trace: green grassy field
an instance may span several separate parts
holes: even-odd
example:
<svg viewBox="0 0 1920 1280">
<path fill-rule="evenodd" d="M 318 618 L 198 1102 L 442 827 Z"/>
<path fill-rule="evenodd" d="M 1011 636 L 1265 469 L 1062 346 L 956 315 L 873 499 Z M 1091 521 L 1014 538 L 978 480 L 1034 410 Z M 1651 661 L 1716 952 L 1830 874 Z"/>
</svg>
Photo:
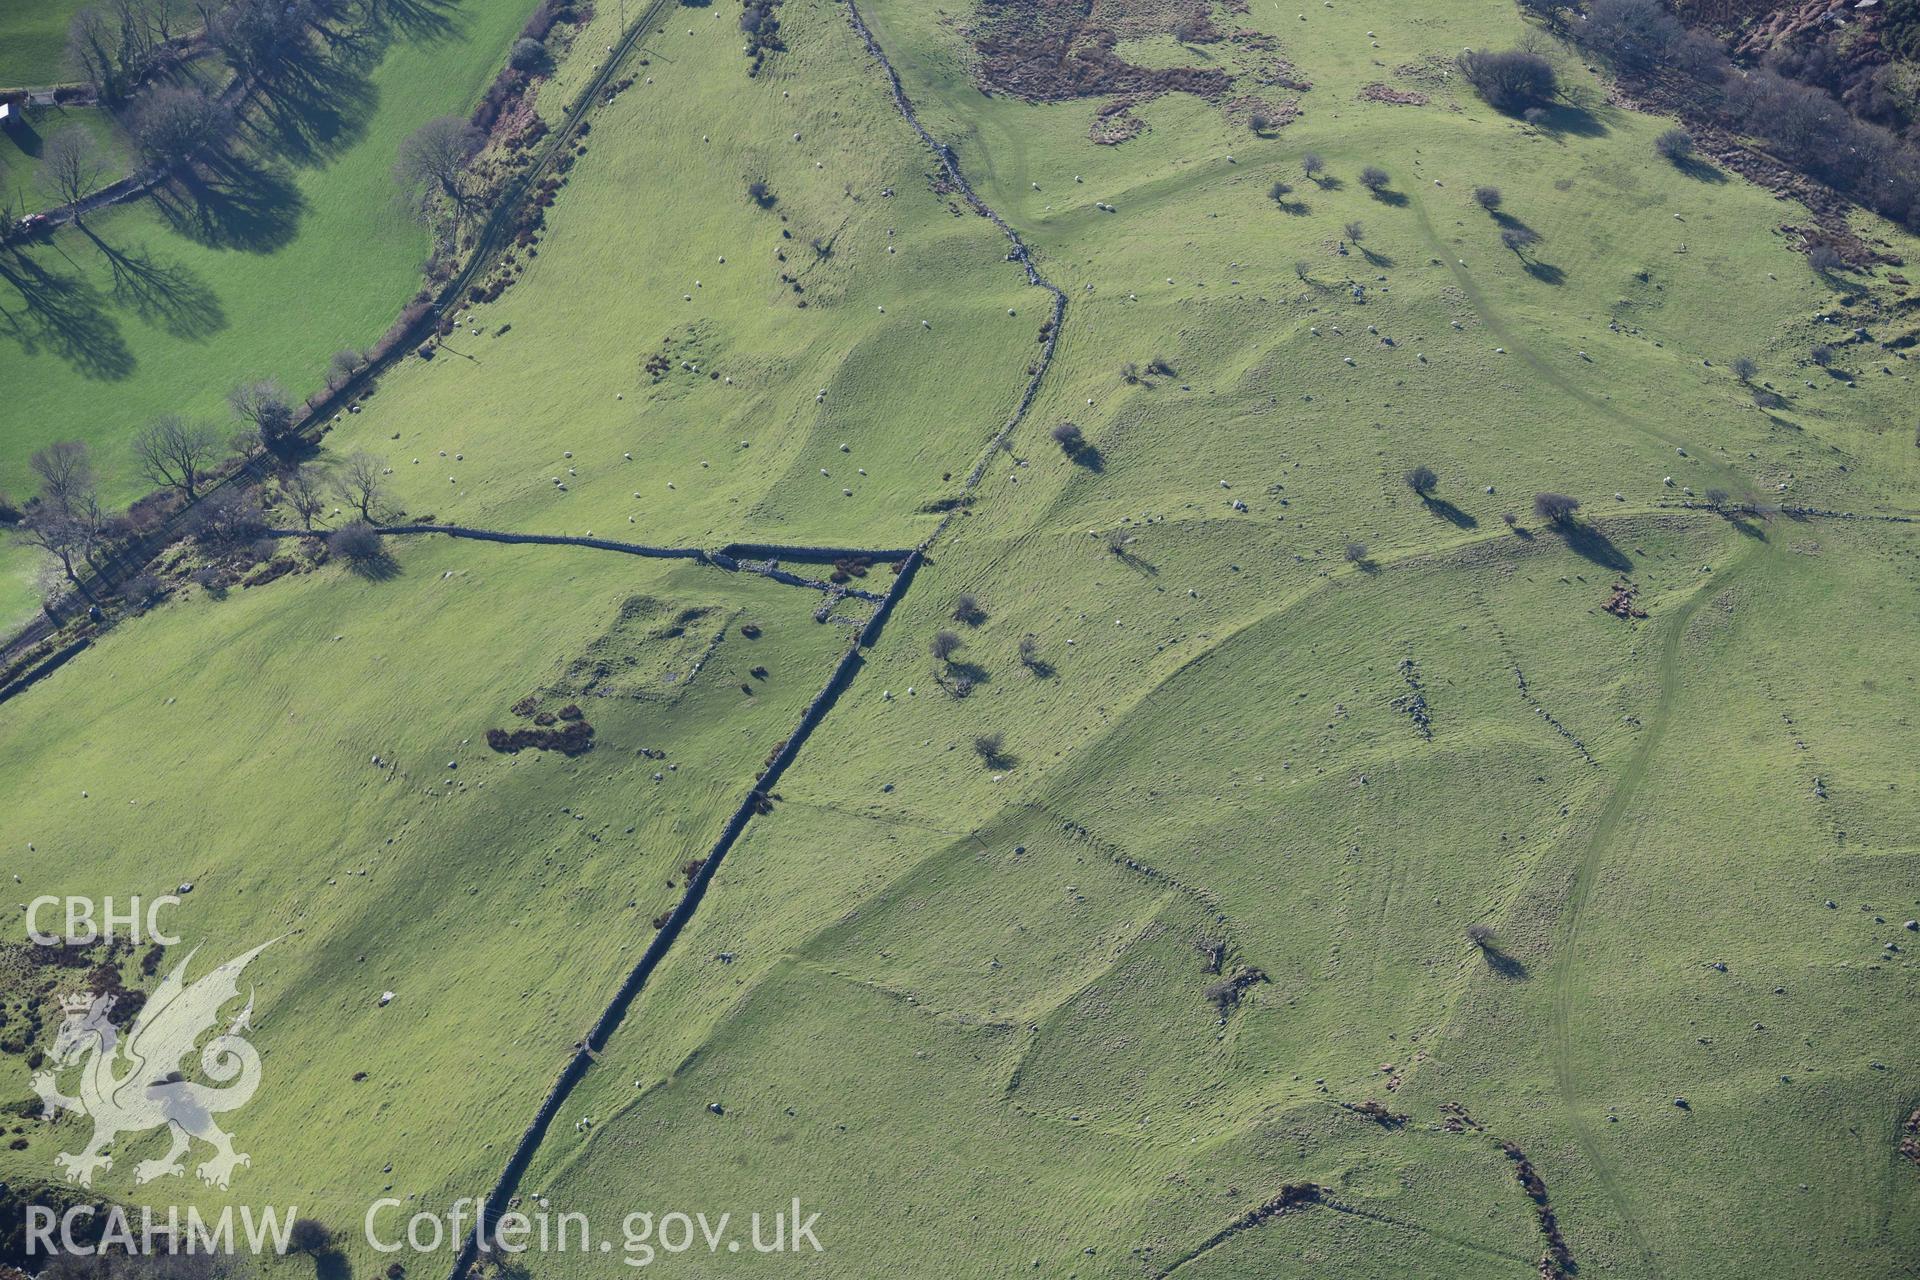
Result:
<svg viewBox="0 0 1920 1280">
<path fill-rule="evenodd" d="M 73 15 L 84 6 L 84 0 L 15 0 L 0 10 L 0 87 L 30 87 L 72 81 L 73 73 L 65 62 L 66 32 Z"/>
<path fill-rule="evenodd" d="M 917 585 L 894 633 L 929 635 L 957 591 L 977 592 L 993 615 L 962 651 L 988 678 L 964 703 L 930 690 L 936 665 L 909 641 L 889 644 L 785 787 L 790 801 L 724 866 L 714 898 L 578 1101 L 526 1184 L 599 1217 L 622 1205 L 762 1206 L 805 1186 L 829 1236 L 818 1273 L 860 1275 L 933 1258 L 940 1274 L 993 1274 L 1037 1258 L 1046 1274 L 1521 1275 L 1541 1253 L 1530 1204 L 1485 1135 L 1436 1133 L 1447 1100 L 1531 1154 L 1581 1264 L 1611 1274 L 1873 1274 L 1916 1247 L 1910 1177 L 1893 1150 L 1913 1085 L 1886 1009 L 1912 996 L 1911 973 L 1881 946 L 1912 906 L 1899 747 L 1860 736 L 1877 636 L 1891 646 L 1914 585 L 1912 536 L 1899 527 L 1748 525 L 1652 510 L 1690 487 L 1867 510 L 1911 508 L 1915 460 L 1902 421 L 1906 383 L 1860 353 L 1858 386 L 1800 376 L 1831 294 L 1774 233 L 1776 201 L 1737 182 L 1705 184 L 1649 160 L 1661 121 L 1607 112 L 1587 136 L 1529 131 L 1461 98 L 1459 113 L 1354 100 L 1387 66 L 1519 30 L 1503 6 L 1393 32 L 1387 15 L 1320 15 L 1285 50 L 1316 82 L 1301 120 L 1260 141 L 1189 97 L 1137 107 L 1152 132 L 1112 150 L 1086 143 L 1086 103 L 1037 107 L 974 93 L 935 14 L 887 3 L 869 15 L 930 124 L 1035 245 L 1074 305 L 1042 406 L 986 482 L 986 501 Z M 1204 932 L 1268 975 L 1222 1025 L 1191 939 Z M 1204 1247 L 1219 1229 L 1295 1180 L 1327 1186 L 1341 1207 L 1310 1210 Z M 1468 195 L 1486 181 L 1545 239 L 1529 273 Z M 1536 488 L 1582 495 L 1594 530 L 1571 547 L 1526 514 Z M 1792 404 L 1774 418 L 1753 410 L 1725 364 L 1750 351 Z M 1837 616 L 1859 635 L 1810 681 L 1787 637 L 1819 634 Z M 1043 429 L 1076 420 L 1103 455 L 1098 472 L 1061 459 Z M 1628 625 L 1598 609 L 1619 575 L 1636 582 L 1650 621 Z M 1398 480 L 1417 461 L 1441 472 L 1446 506 L 1421 504 Z M 1369 1098 L 1410 1114 L 1396 1132 L 1330 1106 Z M 1365 162 L 1386 166 L 1405 202 L 1375 201 L 1352 177 Z M 1298 176 L 1303 151 L 1322 151 L 1341 184 L 1321 190 Z M 983 768 L 968 742 L 1003 731 L 1012 767 Z M 1058 672 L 1035 680 L 1013 651 L 1032 632 Z M 1484 963 L 1463 932 L 1491 922 L 1509 961 Z M 1129 387 L 1118 366 L 1160 357 L 1176 371 Z M 1308 212 L 1282 213 L 1265 190 L 1291 180 Z M 1409 714 L 1413 679 L 1432 718 L 1429 741 Z M 1342 563 L 1347 539 L 1369 544 L 1371 572 Z M 751 970 L 702 962 L 719 948 L 753 957 Z M 1334 248 L 1357 218 L 1370 256 Z M 694 1275 L 726 1270 L 696 1252 L 677 1261 Z M 1090 529 L 1131 534 L 1119 557 Z"/>
<path fill-rule="evenodd" d="M 876 0 L 862 8 L 920 114 L 1071 300 L 1057 358 L 1005 452 L 984 453 L 1019 401 L 1048 309 L 992 227 L 939 185 L 840 2 L 785 0 L 779 52 L 750 80 L 726 7 L 674 9 L 594 123 L 515 285 L 331 428 L 326 452 L 382 454 L 400 507 L 464 524 L 708 546 L 739 538 L 900 546 L 930 534 L 980 457 L 987 466 L 852 683 L 721 867 L 699 911 L 554 1122 L 519 1188 L 524 1207 L 583 1211 L 605 1232 L 631 1212 L 817 1210 L 824 1251 L 777 1264 L 814 1276 L 1512 1277 L 1537 1276 L 1546 1238 L 1503 1142 L 1526 1155 L 1581 1276 L 1884 1278 L 1920 1263 L 1920 1171 L 1897 1150 L 1920 1090 L 1910 1031 L 1917 858 L 1911 620 L 1920 597 L 1920 459 L 1890 271 L 1854 280 L 1846 303 L 1780 232 L 1802 212 L 1731 175 L 1680 172 L 1652 152 L 1666 121 L 1607 106 L 1601 81 L 1562 57 L 1577 103 L 1534 126 L 1493 113 L 1444 72 L 1454 52 L 1526 34 L 1511 5 L 1215 9 L 1216 24 L 1269 35 L 1196 50 L 1136 33 L 1119 48 L 1148 66 L 1227 65 L 1240 93 L 1297 97 L 1300 117 L 1258 138 L 1236 108 L 1176 93 L 1133 105 L 1145 131 L 1117 147 L 1089 140 L 1097 99 L 1035 104 L 978 90 L 961 12 Z M 484 1188 L 674 892 L 665 881 L 704 847 L 849 638 L 803 592 L 688 565 L 440 540 L 405 544 L 392 581 L 325 570 L 131 622 L 0 713 L 0 755 L 25 800 L 7 835 L 26 890 L 151 891 L 185 878 L 206 945 L 286 932 L 263 964 L 261 1043 L 278 1080 L 237 1126 L 261 1154 L 245 1193 L 311 1203 L 351 1232 L 373 1195 L 417 1195 L 430 1208 Z M 482 754 L 476 743 L 524 693 L 570 685 L 621 653 L 596 751 L 573 762 Z M 619 1253 L 530 1257 L 538 1276 L 619 1275 Z M 9 1180 L 44 1175 L 54 1136 L 24 1124 L 29 1149 L 0 1156 Z M 579 85 L 611 37 L 604 5 L 558 78 Z M 691 689 L 657 695 L 712 626 L 728 635 Z M 660 1265 L 715 1277 L 752 1264 L 700 1244 Z M 1581 521 L 1556 529 L 1530 511 L 1543 489 L 1580 498 Z M 1706 493 L 1855 517 L 1707 510 Z M 1745 355 L 1784 404 L 1764 410 L 1728 365 Z M 1280 92 L 1246 69 L 1274 57 L 1313 88 Z M 1260 1207 L 1305 1182 L 1316 1202 L 1266 1216 Z M 1049 435 L 1067 420 L 1092 446 L 1070 458 Z M 1515 223 L 1542 236 L 1525 258 L 1500 243 Z M 1419 463 L 1440 475 L 1428 501 L 1401 479 Z M 928 653 L 942 627 L 964 641 L 950 664 Z M 1501 186 L 1503 224 L 1471 196 Z M 1895 253 L 1912 239 L 1862 220 Z"/>
<path fill-rule="evenodd" d="M 672 905 L 683 862 L 704 855 L 757 764 L 823 683 L 849 632 L 812 622 L 810 593 L 716 571 L 580 549 L 530 549 L 432 541 L 401 547 L 393 577 L 368 581 L 336 567 L 214 600 L 197 590 L 104 642 L 0 725 L 10 785 L 8 864 L 28 896 L 73 891 L 103 875 L 151 898 L 190 881 L 177 957 L 198 946 L 205 966 L 271 938 L 277 941 L 247 974 L 258 986 L 255 1021 L 274 1076 L 235 1133 L 255 1156 L 247 1193 L 306 1206 L 345 1226 L 355 1197 L 384 1180 L 438 1197 L 483 1183 L 610 991 L 650 938 L 650 919 Z M 594 750 L 578 757 L 489 751 L 485 731 L 525 725 L 509 708 L 531 695 L 549 712 L 577 701 L 596 730 Z M 15 1167 L 44 1167 L 74 1128 L 33 1135 Z M 102 1177 L 102 1188 L 126 1196 L 149 1136 Z M 75 739 L 45 735 L 46 718 L 101 728 Z M 251 779 L 245 797 L 213 798 L 214 779 Z M 129 716 L 151 725 L 145 741 L 105 728 Z M 17 1057 L 8 1096 L 26 1091 Z M 500 1024 L 501 999 L 515 1008 L 511 1029 Z M 466 1060 L 483 1043 L 485 1065 Z"/>
<path fill-rule="evenodd" d="M 419 8 L 425 22 L 392 29 L 336 68 L 325 101 L 281 116 L 259 133 L 258 166 L 244 197 L 171 202 L 171 213 L 146 199 L 88 218 L 93 237 L 66 230 L 45 247 L 22 249 L 0 282 L 0 379 L 9 389 L 9 412 L 0 424 L 0 489 L 24 498 L 30 491 L 27 457 L 52 440 L 82 439 L 92 447 L 106 498 L 123 503 L 150 491 L 130 455 L 131 436 L 149 418 L 171 412 L 226 421 L 225 392 L 242 379 L 275 377 L 302 396 L 319 386 L 333 352 L 377 340 L 418 285 L 428 237 L 396 204 L 391 169 L 400 140 L 428 118 L 469 109 L 495 73 L 526 14 L 523 6 L 465 4 Z M 15 621 L 34 604 L 21 593 L 0 596 L 0 619 Z"/>
<path fill-rule="evenodd" d="M 17 208 L 27 213 L 57 205 L 61 197 L 48 190 L 40 171 L 40 156 L 47 139 L 66 128 L 78 126 L 93 135 L 108 163 L 97 186 L 104 187 L 132 172 L 134 161 L 132 144 L 107 112 L 101 108 L 52 106 L 34 109 L 24 128 L 0 133 L 0 173 Z"/>
<path fill-rule="evenodd" d="M 980 376 L 1035 356 L 1046 311 L 1000 259 L 1006 241 L 978 217 L 957 215 L 926 190 L 924 151 L 897 129 L 890 102 L 836 28 L 799 24 L 789 39 L 810 74 L 747 81 L 738 49 L 710 38 L 715 15 L 689 11 L 697 36 L 671 18 L 646 50 L 656 58 L 596 121 L 534 257 L 522 258 L 519 282 L 496 301 L 470 309 L 432 361 L 411 360 L 354 416 L 341 415 L 326 443 L 335 455 L 365 448 L 393 463 L 396 502 L 465 524 L 710 545 L 745 537 L 907 546 L 934 527 L 926 503 L 954 493 L 1019 394 L 1012 379 Z M 749 180 L 767 181 L 774 203 L 763 209 L 746 195 Z M 667 364 L 658 378 L 645 367 L 654 356 Z"/>
</svg>

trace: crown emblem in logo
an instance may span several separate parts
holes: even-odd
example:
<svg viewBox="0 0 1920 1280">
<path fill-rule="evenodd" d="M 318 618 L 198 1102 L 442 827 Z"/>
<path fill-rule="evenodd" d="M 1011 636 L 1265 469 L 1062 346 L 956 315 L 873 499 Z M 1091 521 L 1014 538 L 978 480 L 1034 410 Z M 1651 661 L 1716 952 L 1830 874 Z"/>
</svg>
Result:
<svg viewBox="0 0 1920 1280">
<path fill-rule="evenodd" d="M 172 1144 L 164 1156 L 140 1161 L 133 1170 L 136 1184 L 183 1173 L 192 1138 L 211 1146 L 213 1152 L 196 1170 L 203 1182 L 225 1189 L 235 1169 L 252 1163 L 215 1121 L 220 1114 L 241 1108 L 253 1095 L 261 1076 L 260 1056 L 243 1034 L 250 1030 L 251 1000 L 222 1030 L 216 1029 L 222 1006 L 237 998 L 240 973 L 268 944 L 264 944 L 187 983 L 191 953 L 164 977 L 124 1034 L 107 1016 L 114 998 L 81 991 L 61 996 L 64 1019 L 48 1060 L 52 1070 L 36 1072 L 32 1082 L 49 1120 L 61 1109 L 94 1119 L 92 1141 L 80 1153 L 59 1152 L 54 1159 L 69 1180 L 90 1187 L 97 1172 L 113 1167 L 108 1149 L 118 1136 L 163 1127 Z M 59 1091 L 54 1072 L 79 1068 L 78 1097 Z M 188 1079 L 182 1073 L 194 1060 L 212 1085 Z"/>
</svg>

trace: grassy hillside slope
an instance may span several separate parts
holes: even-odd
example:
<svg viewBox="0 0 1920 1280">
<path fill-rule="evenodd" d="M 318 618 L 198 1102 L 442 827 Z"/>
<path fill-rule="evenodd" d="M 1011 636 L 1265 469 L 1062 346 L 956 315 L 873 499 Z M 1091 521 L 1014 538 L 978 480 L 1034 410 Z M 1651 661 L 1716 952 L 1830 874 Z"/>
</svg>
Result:
<svg viewBox="0 0 1920 1280">
<path fill-rule="evenodd" d="M 198 947 L 193 976 L 263 941 L 276 940 L 249 972 L 266 1075 L 257 1098 L 230 1126 L 255 1163 L 237 1176 L 233 1193 L 304 1206 L 344 1229 L 384 1182 L 445 1200 L 483 1184 L 652 932 L 651 920 L 675 902 L 684 863 L 704 856 L 761 761 L 824 683 L 848 630 L 812 622 L 810 594 L 745 576 L 576 548 L 522 548 L 433 540 L 402 547 L 390 576 L 375 580 L 330 567 L 215 600 L 197 591 L 121 631 L 6 708 L 0 736 L 9 782 L 8 863 L 24 899 L 111 883 L 148 898 L 193 885 L 172 917 L 184 938 L 165 966 Z M 596 732 L 591 752 L 489 751 L 487 730 L 530 726 L 512 707 L 526 697 L 550 714 L 577 703 Z M 75 1143 L 73 1123 L 36 1131 L 8 1157 L 13 1176 L 52 1177 L 51 1154 Z M 132 1196 L 134 1163 L 164 1146 L 151 1134 L 120 1149 L 102 1192 Z M 177 1202 L 202 1190 L 191 1178 L 152 1183 L 142 1191 Z M 8 1056 L 6 1096 L 27 1095 L 27 1067 Z M 14 1021 L 32 984 L 12 987 Z"/>
<path fill-rule="evenodd" d="M 1005 451 L 984 452 L 1026 387 L 1047 303 L 901 120 L 842 0 L 784 0 L 779 52 L 750 80 L 727 7 L 677 12 L 591 130 L 517 284 L 332 428 L 326 449 L 384 455 L 401 505 L 462 523 L 708 545 L 741 536 L 899 546 L 951 518 L 866 664 L 722 866 L 697 914 L 555 1122 L 519 1189 L 525 1205 L 586 1212 L 606 1231 L 628 1212 L 818 1210 L 824 1251 L 790 1260 L 805 1275 L 1305 1277 L 1884 1277 L 1920 1262 L 1919 1174 L 1898 1146 L 1920 1088 L 1910 1037 L 1916 810 L 1911 620 L 1920 601 L 1920 473 L 1891 273 L 1823 280 L 1780 228 L 1803 214 L 1731 176 L 1674 170 L 1650 145 L 1667 123 L 1611 106 L 1593 74 L 1563 58 L 1571 104 L 1531 124 L 1491 112 L 1447 72 L 1453 53 L 1526 35 L 1510 5 L 1204 9 L 1230 41 L 1176 42 L 1162 30 L 1191 6 L 1094 6 L 1143 65 L 1225 67 L 1236 78 L 1219 100 L 1175 92 L 1133 103 L 1134 138 L 1097 146 L 1100 101 L 981 93 L 963 12 L 878 0 L 863 10 L 922 115 L 1071 300 L 1057 357 Z M 261 1039 L 292 1078 L 250 1113 L 264 1188 L 323 1185 L 347 1214 L 389 1185 L 434 1207 L 486 1184 L 670 891 L 663 886 L 791 723 L 848 634 L 805 621 L 814 596 L 689 566 L 434 541 L 406 546 L 392 582 L 321 573 L 135 622 L 0 713 L 0 760 L 22 759 L 34 883 L 105 891 L 192 875 L 207 928 L 267 919 L 290 933 Z M 559 681 L 635 594 L 651 617 L 748 607 L 768 630 L 673 700 L 614 700 L 594 753 L 571 763 L 469 756 L 515 698 Z M 686 637 L 613 627 L 638 671 L 678 670 Z M 157 783 L 218 776 L 217 797 L 168 809 L 127 780 L 160 761 Z M 614 1275 L 620 1254 L 535 1257 L 535 1275 Z M 743 1264 L 701 1245 L 662 1264 L 716 1277 Z M 419 1010 L 391 1059 L 356 1031 Z M 1578 497 L 1579 519 L 1555 526 L 1530 510 L 1540 490 Z M 163 872 L 143 850 L 248 849 Z M 188 678 L 217 716 L 168 729 Z M 367 773 L 390 743 L 413 785 Z M 378 1124 L 408 1117 L 390 1174 Z M 391 1088 L 380 1116 L 350 1106 L 365 1087 Z M 4 1168 L 44 1169 L 44 1134 Z M 1500 240 L 1516 224 L 1542 237 L 1522 255 Z M 1439 476 L 1426 498 L 1402 480 L 1418 464 Z M 1285 122 L 1256 135 L 1247 95 Z M 630 754 L 658 741 L 681 770 Z M 1500 185 L 1502 222 L 1471 196 Z"/>
<path fill-rule="evenodd" d="M 395 464 L 395 500 L 464 523 L 549 532 L 640 533 L 656 543 L 713 545 L 734 538 L 908 546 L 938 521 L 926 504 L 957 493 L 980 451 L 1013 408 L 1023 380 L 1004 376 L 1037 356 L 1046 311 L 1002 258 L 1006 240 L 926 187 L 927 154 L 900 127 L 885 92 L 836 27 L 796 22 L 787 38 L 805 75 L 747 78 L 739 48 L 715 34 L 720 9 L 665 20 L 632 84 L 600 112 L 548 217 L 550 228 L 505 295 L 471 309 L 432 361 L 413 360 L 386 380 L 362 413 L 340 419 L 326 441 L 334 455 L 365 448 Z M 458 468 L 427 465 L 441 448 L 464 456 Z M 752 181 L 768 185 L 766 207 L 747 194 Z"/>
<path fill-rule="evenodd" d="M 1917 1249 L 1912 1174 L 1894 1149 L 1916 1085 L 1892 1010 L 1913 996 L 1898 924 L 1914 911 L 1899 745 L 1857 731 L 1886 689 L 1872 655 L 1899 649 L 1915 586 L 1907 526 L 1749 520 L 1671 508 L 1691 490 L 1900 513 L 1915 505 L 1902 366 L 1869 348 L 1848 349 L 1845 381 L 1806 361 L 1833 296 L 1774 230 L 1783 212 L 1765 192 L 1676 173 L 1650 154 L 1661 123 L 1602 107 L 1552 130 L 1507 121 L 1422 68 L 1426 107 L 1359 100 L 1396 67 L 1521 34 L 1504 5 L 1408 23 L 1382 12 L 1252 15 L 1309 80 L 1303 118 L 1261 140 L 1190 96 L 1135 107 L 1152 131 L 1115 149 L 1087 143 L 1088 102 L 1033 106 L 971 89 L 948 21 L 886 3 L 869 16 L 917 102 L 1073 299 L 1059 365 L 972 518 L 940 546 L 872 668 L 785 785 L 790 804 L 754 831 L 572 1114 L 592 1124 L 555 1139 L 530 1181 L 560 1207 L 690 1203 L 747 1210 L 802 1187 L 828 1241 L 814 1273 L 858 1275 L 935 1257 L 939 1274 L 1218 1275 L 1526 1275 L 1545 1246 L 1498 1138 L 1529 1156 L 1582 1269 L 1626 1275 L 1874 1274 Z M 990 620 L 963 633 L 980 683 L 956 703 L 921 645 L 962 590 L 984 600 Z M 1544 239 L 1529 271 L 1468 193 L 1483 182 Z M 1261 973 L 1222 1017 L 1194 939 L 1226 944 L 1224 970 Z M 1527 512 L 1539 488 L 1582 496 L 1592 518 L 1567 538 Z M 1324 1187 L 1324 1202 L 1233 1232 L 1244 1215 L 1301 1180 Z M 1725 365 L 1751 352 L 1788 406 L 1762 413 Z M 1098 465 L 1065 459 L 1044 433 L 1063 418 L 1083 427 Z M 1443 476 L 1436 502 L 1416 499 L 1399 474 L 1424 461 Z M 1649 617 L 1627 622 L 1599 608 L 1624 579 Z M 1384 1127 L 1339 1108 L 1372 1100 L 1407 1118 Z M 1030 633 L 1053 670 L 1036 678 L 1014 651 Z M 1008 758 L 983 766 L 968 744 L 1000 731 Z M 1384 201 L 1357 185 L 1363 163 L 1395 176 Z M 1850 642 L 1795 658 L 1843 617 Z M 1306 150 L 1326 156 L 1334 183 L 1300 176 Z M 697 1251 L 678 1260 L 693 1275 L 727 1268 Z M 1267 197 L 1274 180 L 1296 187 L 1290 213 Z M 1171 366 L 1130 386 L 1120 364 Z M 1496 930 L 1485 953 L 1465 939 L 1474 922 Z M 1478 1125 L 1448 1132 L 1446 1102 Z"/>
</svg>

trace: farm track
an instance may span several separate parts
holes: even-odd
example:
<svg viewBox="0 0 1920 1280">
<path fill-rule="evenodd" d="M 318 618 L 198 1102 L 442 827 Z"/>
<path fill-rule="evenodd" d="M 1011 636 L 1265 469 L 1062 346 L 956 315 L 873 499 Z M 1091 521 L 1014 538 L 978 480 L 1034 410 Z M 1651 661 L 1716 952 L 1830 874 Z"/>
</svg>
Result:
<svg viewBox="0 0 1920 1280">
<path fill-rule="evenodd" d="M 1656 670 L 1659 688 L 1654 707 L 1643 719 L 1642 732 L 1577 861 L 1555 950 L 1552 1016 L 1552 1066 L 1567 1122 L 1586 1162 L 1614 1208 L 1627 1239 L 1641 1259 L 1644 1275 L 1656 1280 L 1662 1275 L 1658 1262 L 1637 1221 L 1631 1197 L 1584 1109 L 1579 1055 L 1575 1048 L 1572 1008 L 1582 971 L 1579 952 L 1582 922 L 1619 827 L 1636 800 L 1654 754 L 1664 736 L 1678 692 L 1685 635 L 1699 608 L 1724 590 L 1764 552 L 1763 545 L 1698 587 L 1682 607 L 1666 619 Z"/>
<path fill-rule="evenodd" d="M 505 1212 L 558 1111 L 585 1075 L 698 908 L 723 859 L 760 811 L 766 796 L 864 664 L 863 650 L 875 644 L 896 603 L 907 591 L 928 550 L 953 523 L 950 513 L 919 546 L 906 555 L 890 589 L 879 599 L 874 613 L 733 815 L 677 905 L 592 1028 L 573 1053 L 516 1147 L 481 1210 L 481 1222 L 491 1225 Z M 1020 263 L 1029 282 L 1052 296 L 1052 321 L 1043 350 L 1008 421 L 993 437 L 965 482 L 967 490 L 976 487 L 994 453 L 1023 422 L 1050 367 L 1066 313 L 1067 295 L 1034 267 L 1029 250 L 1011 226 L 974 191 L 949 147 L 937 141 L 921 124 L 892 65 L 852 1 L 848 0 L 850 22 L 884 71 L 897 109 L 979 214 L 993 222 L 1014 246 L 1007 259 Z M 672 0 L 655 0 L 580 100 L 582 107 L 592 102 L 643 31 Z M 450 1280 L 462 1280 L 480 1257 L 477 1238 L 468 1237 L 455 1259 Z M 637 544 L 611 544 L 604 540 L 567 540 L 635 554 L 679 556 L 682 549 L 642 548 Z M 471 273 L 486 255 L 485 236 L 468 269 Z M 820 548 L 784 548 L 789 555 L 822 554 Z M 767 550 L 733 543 L 726 551 Z M 458 297 L 465 283 L 458 282 L 444 297 Z M 709 554 L 686 549 L 687 558 L 709 559 Z M 523 179 L 525 190 L 540 171 L 538 166 Z"/>
<path fill-rule="evenodd" d="M 1511 330 L 1487 302 L 1468 268 L 1450 257 L 1451 249 L 1436 232 L 1419 197 L 1410 197 L 1408 203 L 1422 233 L 1436 256 L 1443 261 L 1484 326 L 1507 350 L 1519 357 L 1541 380 L 1565 395 L 1635 433 L 1647 436 L 1669 447 L 1681 447 L 1683 442 L 1636 418 L 1614 404 L 1587 391 L 1513 335 Z M 1717 480 L 1725 482 L 1734 493 L 1743 489 L 1742 478 L 1707 455 L 1698 459 Z"/>
</svg>

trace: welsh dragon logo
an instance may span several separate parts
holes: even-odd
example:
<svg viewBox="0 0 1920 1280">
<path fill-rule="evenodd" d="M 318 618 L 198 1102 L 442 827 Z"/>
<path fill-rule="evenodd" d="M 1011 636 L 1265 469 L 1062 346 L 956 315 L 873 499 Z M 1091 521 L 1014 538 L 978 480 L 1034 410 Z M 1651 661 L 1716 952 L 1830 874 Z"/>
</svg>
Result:
<svg viewBox="0 0 1920 1280">
<path fill-rule="evenodd" d="M 171 1147 L 163 1158 L 143 1160 L 135 1168 L 136 1184 L 184 1172 L 183 1161 L 194 1137 L 214 1148 L 196 1171 L 201 1180 L 225 1190 L 236 1167 L 252 1163 L 215 1122 L 216 1115 L 241 1108 L 253 1095 L 261 1077 L 260 1055 L 241 1033 L 248 1030 L 253 1001 L 201 1049 L 198 1060 L 206 1077 L 227 1087 L 215 1088 L 186 1080 L 181 1070 L 202 1034 L 213 1027 L 223 1006 L 237 997 L 240 973 L 270 942 L 221 965 L 189 985 L 184 978 L 192 952 L 166 975 L 123 1038 L 108 1018 L 113 996 L 70 995 L 63 998 L 65 1017 L 49 1059 L 56 1072 L 80 1064 L 79 1097 L 59 1093 L 53 1070 L 36 1073 L 32 1081 L 49 1121 L 62 1109 L 94 1119 L 93 1138 L 80 1153 L 59 1152 L 54 1159 L 69 1181 L 91 1187 L 95 1173 L 113 1167 L 107 1149 L 116 1137 L 164 1126 L 170 1131 Z"/>
</svg>

